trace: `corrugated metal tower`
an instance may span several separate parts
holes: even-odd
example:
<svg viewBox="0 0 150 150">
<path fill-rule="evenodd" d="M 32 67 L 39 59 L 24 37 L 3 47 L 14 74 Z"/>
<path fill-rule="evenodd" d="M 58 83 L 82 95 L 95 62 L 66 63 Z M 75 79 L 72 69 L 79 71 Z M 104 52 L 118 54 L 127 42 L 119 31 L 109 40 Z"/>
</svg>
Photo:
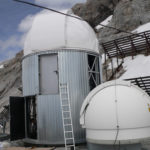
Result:
<svg viewBox="0 0 150 150">
<path fill-rule="evenodd" d="M 23 98 L 11 98 L 10 103 L 11 110 L 15 109 L 15 113 L 11 112 L 11 138 L 12 140 L 24 138 L 26 142 L 38 144 L 49 144 L 51 145 L 64 144 L 63 126 L 60 102 L 60 98 L 59 85 L 66 83 L 69 88 L 70 101 L 73 124 L 75 139 L 76 144 L 85 142 L 85 131 L 80 127 L 79 120 L 80 116 L 79 114 L 81 106 L 86 96 L 91 90 L 101 83 L 101 58 L 98 52 L 98 42 L 95 34 L 91 27 L 84 21 L 52 13 L 43 13 L 36 16 L 33 22 L 33 24 L 27 36 L 24 48 L 24 56 L 22 64 L 23 70 L 22 80 L 23 82 Z M 22 126 L 17 128 L 13 128 L 14 124 L 16 126 Z M 20 121 L 16 122 L 20 118 L 25 118 Z M 19 108 L 20 114 L 16 113 Z"/>
</svg>

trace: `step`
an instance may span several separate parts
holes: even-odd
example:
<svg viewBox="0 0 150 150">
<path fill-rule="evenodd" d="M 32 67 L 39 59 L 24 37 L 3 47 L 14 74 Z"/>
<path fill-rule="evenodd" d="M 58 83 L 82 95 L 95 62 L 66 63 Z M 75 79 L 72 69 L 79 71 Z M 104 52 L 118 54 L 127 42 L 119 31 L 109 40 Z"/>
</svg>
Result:
<svg viewBox="0 0 150 150">
<path fill-rule="evenodd" d="M 70 141 L 71 142 L 75 141 L 74 140 L 73 136 L 70 137 L 66 137 L 65 135 L 65 139 L 68 143 Z"/>
<path fill-rule="evenodd" d="M 75 147 L 75 145 L 66 145 L 66 147 L 73 147 L 71 146 Z"/>
<path fill-rule="evenodd" d="M 74 138 L 65 138 L 65 140 L 74 140 Z"/>
<path fill-rule="evenodd" d="M 62 102 L 62 105 L 69 105 L 69 103 L 67 102 Z"/>
<path fill-rule="evenodd" d="M 70 105 L 62 105 L 63 107 L 68 106 Z"/>
<path fill-rule="evenodd" d="M 68 126 L 72 126 L 72 124 L 68 124 L 64 125 L 65 127 Z"/>
<path fill-rule="evenodd" d="M 74 131 L 70 130 L 72 131 L 65 131 L 65 133 L 72 133 Z"/>
<path fill-rule="evenodd" d="M 60 83 L 60 86 L 65 85 L 67 85 L 67 83 Z"/>
<path fill-rule="evenodd" d="M 60 87 L 65 86 L 67 86 L 67 84 L 60 84 Z"/>
<path fill-rule="evenodd" d="M 71 121 L 71 117 L 67 117 L 62 119 L 66 120 L 70 119 Z"/>
</svg>

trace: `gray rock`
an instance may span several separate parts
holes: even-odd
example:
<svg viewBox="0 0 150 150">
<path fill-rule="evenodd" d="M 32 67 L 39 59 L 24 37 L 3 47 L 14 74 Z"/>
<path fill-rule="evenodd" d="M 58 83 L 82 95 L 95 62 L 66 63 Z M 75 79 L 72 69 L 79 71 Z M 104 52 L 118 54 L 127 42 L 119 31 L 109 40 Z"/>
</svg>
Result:
<svg viewBox="0 0 150 150">
<path fill-rule="evenodd" d="M 150 22 L 150 0 L 121 0 L 116 7 L 114 11 L 112 20 L 111 21 L 108 25 L 113 27 L 127 31 L 129 31 L 129 32 L 133 30 L 139 26 L 148 22 Z M 130 34 L 119 32 L 115 30 L 107 28 L 101 28 L 98 32 L 99 41 L 102 42 L 110 41 L 111 40 L 125 36 Z"/>
<path fill-rule="evenodd" d="M 22 95 L 22 91 L 20 90 L 22 86 L 21 76 L 22 72 L 21 62 L 23 54 L 23 51 L 22 51 L 18 53 L 15 58 L 12 59 L 4 62 L 4 68 L 2 69 L 0 69 L 0 114 L 3 110 L 3 106 L 8 105 L 9 103 L 9 97 L 12 96 L 20 96 Z M 7 121 L 6 128 L 6 133 L 9 133 L 9 124 Z"/>
<path fill-rule="evenodd" d="M 108 17 L 108 16 L 112 14 L 115 7 L 118 2 L 118 0 L 87 0 L 87 2 L 83 4 L 76 4 L 72 9 L 75 14 L 81 17 L 85 20 L 93 27 L 94 27 L 100 23 L 102 21 Z"/>
<path fill-rule="evenodd" d="M 16 53 L 16 57 L 12 59 L 7 61 L 4 65 L 5 67 L 2 69 L 0 69 L 0 107 L 1 109 L 4 105 L 8 105 L 9 100 L 9 96 L 21 96 L 22 92 L 20 90 L 21 85 L 22 87 L 21 75 L 22 71 L 21 62 L 23 54 L 23 51 L 22 51 L 17 54 Z"/>
</svg>

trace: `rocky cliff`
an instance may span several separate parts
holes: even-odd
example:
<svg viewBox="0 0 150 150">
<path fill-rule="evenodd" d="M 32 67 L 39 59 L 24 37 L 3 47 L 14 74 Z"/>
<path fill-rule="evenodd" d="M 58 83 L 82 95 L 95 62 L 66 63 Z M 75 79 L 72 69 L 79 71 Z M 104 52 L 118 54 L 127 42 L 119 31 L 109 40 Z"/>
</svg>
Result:
<svg viewBox="0 0 150 150">
<path fill-rule="evenodd" d="M 93 27 L 94 27 L 99 24 L 99 23 L 105 19 L 110 15 L 113 14 L 114 9 L 116 6 L 118 2 L 118 0 L 87 0 L 87 2 L 83 4 L 84 3 L 77 4 L 72 8 L 73 12 L 77 15 L 81 17 L 88 22 L 89 22 L 89 24 Z"/>
<path fill-rule="evenodd" d="M 113 15 L 112 19 L 108 25 L 113 27 L 127 31 L 131 31 L 138 27 L 139 26 L 148 22 L 150 22 L 150 0 L 86 0 L 88 1 L 84 4 L 76 4 L 73 8 L 74 13 L 80 16 L 87 21 L 88 21 L 91 26 L 94 27 L 100 23 L 110 15 Z M 101 28 L 98 32 L 98 37 L 100 42 L 104 42 L 112 40 L 129 34 L 126 33 L 120 32 L 119 31 L 108 28 Z"/>
<path fill-rule="evenodd" d="M 0 69 L 0 112 L 2 108 L 2 107 L 6 105 L 8 105 L 9 101 L 9 96 L 21 96 L 22 92 L 22 83 L 21 78 L 22 70 L 21 65 L 23 53 L 23 51 L 22 51 L 17 54 L 16 54 L 15 58 L 12 59 L 7 61 L 3 62 L 3 65 L 4 67 Z"/>
</svg>

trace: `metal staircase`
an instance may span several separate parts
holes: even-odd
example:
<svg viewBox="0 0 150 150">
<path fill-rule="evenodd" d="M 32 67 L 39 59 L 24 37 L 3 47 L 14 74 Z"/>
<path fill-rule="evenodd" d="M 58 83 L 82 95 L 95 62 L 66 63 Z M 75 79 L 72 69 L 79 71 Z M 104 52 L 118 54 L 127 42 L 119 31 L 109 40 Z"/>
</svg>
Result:
<svg viewBox="0 0 150 150">
<path fill-rule="evenodd" d="M 75 150 L 75 143 L 74 136 L 73 127 L 72 120 L 71 111 L 70 100 L 68 86 L 65 82 L 64 84 L 60 84 L 60 98 L 61 104 L 62 116 L 63 124 L 64 136 L 65 146 L 65 150 L 67 150 L 71 148 L 71 149 Z"/>
</svg>

